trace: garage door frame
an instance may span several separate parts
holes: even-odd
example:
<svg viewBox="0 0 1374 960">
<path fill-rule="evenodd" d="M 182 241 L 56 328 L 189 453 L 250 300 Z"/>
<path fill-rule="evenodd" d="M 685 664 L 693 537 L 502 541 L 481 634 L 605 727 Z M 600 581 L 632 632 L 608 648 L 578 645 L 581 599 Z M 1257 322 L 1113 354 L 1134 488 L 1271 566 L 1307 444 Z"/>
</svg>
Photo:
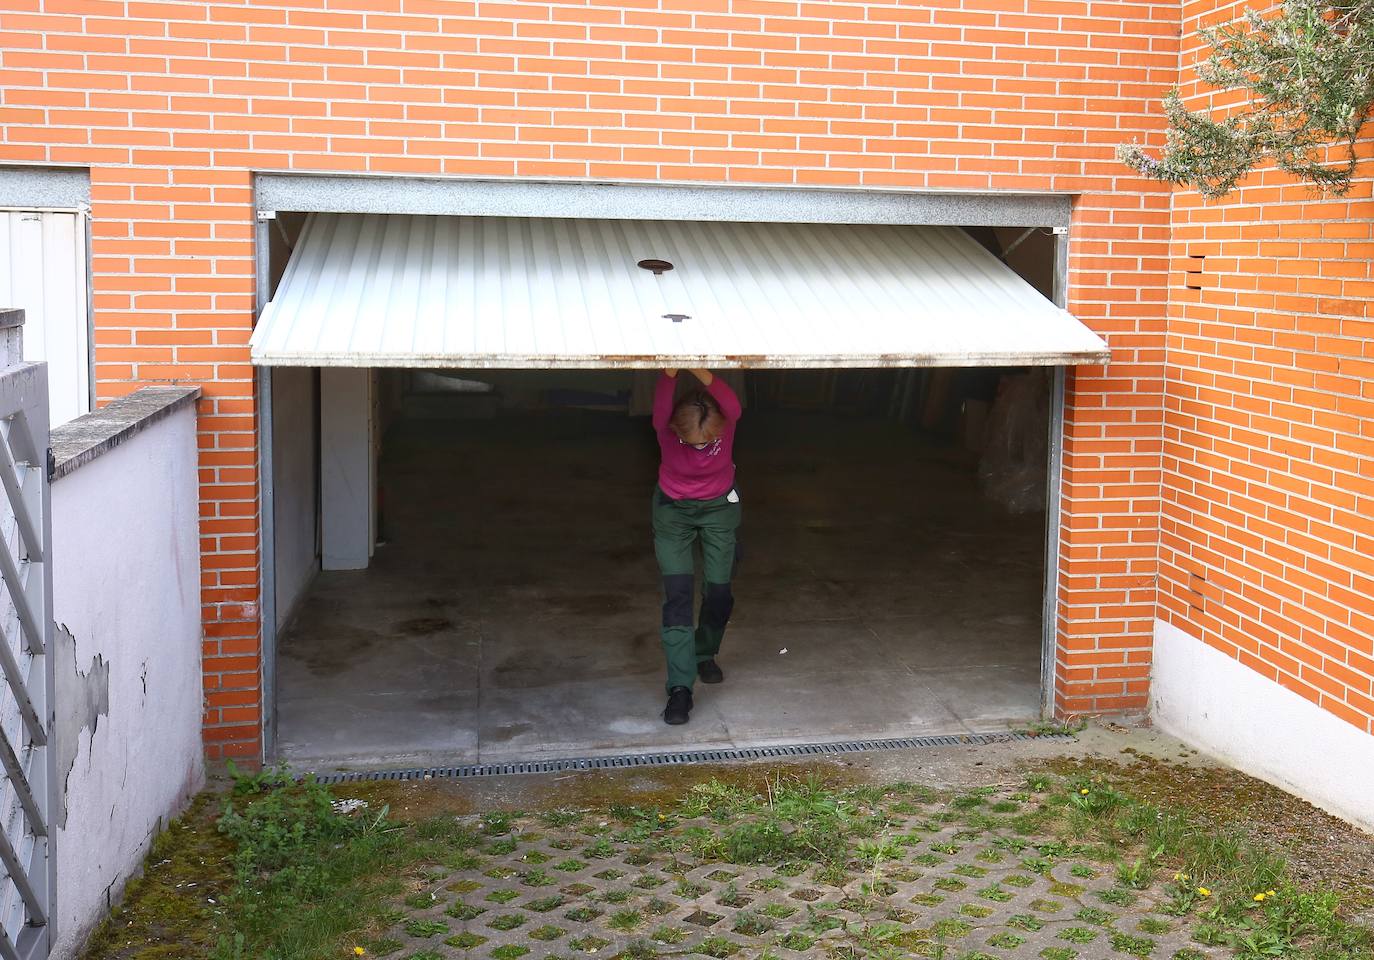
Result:
<svg viewBox="0 0 1374 960">
<path fill-rule="evenodd" d="M 698 183 L 347 176 L 259 172 L 253 177 L 256 218 L 256 320 L 271 297 L 270 238 L 277 212 L 390 213 L 547 218 L 552 211 L 569 218 L 741 221 L 1050 228 L 1054 232 L 1055 260 L 1052 301 L 1061 308 L 1067 305 L 1068 251 L 1073 195 L 1062 193 L 966 192 L 712 185 Z M 275 754 L 277 621 L 272 435 L 271 367 L 259 367 L 256 373 L 259 394 L 258 417 L 261 548 L 263 751 L 268 759 Z M 1052 716 L 1055 697 L 1060 499 L 1066 368 L 1054 366 L 1049 430 L 1044 593 L 1042 623 L 1041 716 Z"/>
</svg>

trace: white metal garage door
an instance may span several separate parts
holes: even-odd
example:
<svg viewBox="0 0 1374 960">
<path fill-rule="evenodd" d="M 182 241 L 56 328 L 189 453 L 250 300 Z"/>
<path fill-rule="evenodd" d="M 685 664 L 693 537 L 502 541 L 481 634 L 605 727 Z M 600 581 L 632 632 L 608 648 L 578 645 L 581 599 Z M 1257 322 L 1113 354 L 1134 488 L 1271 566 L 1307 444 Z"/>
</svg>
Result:
<svg viewBox="0 0 1374 960">
<path fill-rule="evenodd" d="M 91 410 L 90 345 L 87 300 L 86 230 L 84 215 L 72 212 L 0 211 L 0 307 L 18 307 L 26 312 L 23 339 L 25 361 L 47 361 L 51 425 L 55 427 Z"/>
<path fill-rule="evenodd" d="M 699 366 L 712 368 L 1051 365 L 1105 362 L 1109 353 L 1101 338 L 1038 292 L 958 227 L 784 223 L 755 223 L 314 213 L 305 224 L 278 289 L 262 313 L 251 340 L 253 361 L 263 365 L 541 368 Z"/>
</svg>

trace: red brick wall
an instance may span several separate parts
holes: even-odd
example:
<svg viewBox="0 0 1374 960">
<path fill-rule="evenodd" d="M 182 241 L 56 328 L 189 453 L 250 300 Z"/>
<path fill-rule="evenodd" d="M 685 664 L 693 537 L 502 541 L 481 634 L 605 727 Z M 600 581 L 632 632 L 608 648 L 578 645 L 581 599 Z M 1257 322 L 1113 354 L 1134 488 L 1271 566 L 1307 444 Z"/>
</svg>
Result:
<svg viewBox="0 0 1374 960">
<path fill-rule="evenodd" d="M 254 392 L 245 344 L 253 317 L 251 170 L 653 179 L 1077 193 L 1070 285 L 1071 308 L 1112 343 L 1111 368 L 1080 368 L 1069 377 L 1056 707 L 1061 712 L 1141 710 L 1145 704 L 1156 565 L 1169 193 L 1131 178 L 1112 158 L 1114 144 L 1160 128 L 1157 100 L 1176 79 L 1178 4 L 1084 0 L 937 0 L 933 3 L 698 0 L 482 3 L 440 0 L 356 0 L 340 2 L 145 3 L 108 0 L 11 0 L 0 19 L 5 48 L 0 64 L 0 160 L 91 166 L 99 394 L 106 399 L 148 381 L 181 380 L 205 385 L 200 432 L 208 742 L 211 755 L 259 753 L 258 509 Z"/>
<path fill-rule="evenodd" d="M 1205 202 L 1189 191 L 1175 197 L 1168 344 L 1160 597 L 1160 617 L 1357 727 L 1374 734 L 1374 318 L 1374 205 L 1370 199 L 1372 163 L 1364 161 L 1356 186 L 1345 198 L 1319 197 L 1270 168 L 1252 176 L 1223 201 Z M 1185 7 L 1186 61 L 1205 53 L 1196 26 L 1234 18 L 1242 7 L 1207 1 Z M 1194 84 L 1185 88 L 1192 109 L 1221 105 Z"/>
</svg>

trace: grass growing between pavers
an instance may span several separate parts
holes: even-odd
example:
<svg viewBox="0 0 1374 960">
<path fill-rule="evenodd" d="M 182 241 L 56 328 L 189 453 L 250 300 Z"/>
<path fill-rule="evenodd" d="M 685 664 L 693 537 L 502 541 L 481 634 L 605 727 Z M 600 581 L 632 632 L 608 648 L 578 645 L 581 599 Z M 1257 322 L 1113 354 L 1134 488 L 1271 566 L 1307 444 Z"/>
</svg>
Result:
<svg viewBox="0 0 1374 960">
<path fill-rule="evenodd" d="M 955 960 L 1090 960 L 1133 957 L 1180 960 L 1216 957 L 1358 960 L 1374 956 L 1374 937 L 1343 914 L 1337 894 L 1323 885 L 1297 882 L 1275 850 L 1177 805 L 1143 801 L 1127 792 L 1109 771 L 1059 768 L 1030 774 L 1024 782 L 943 795 L 917 784 L 839 786 L 814 777 L 764 775 L 704 780 L 655 805 L 610 803 L 587 808 L 456 816 L 435 810 L 403 820 L 379 804 L 346 816 L 335 809 L 333 792 L 315 784 L 285 785 L 272 775 L 241 778 L 223 801 L 202 800 L 156 844 L 147 871 L 97 937 L 87 960 L 393 957 L 399 960 L 694 956 L 875 958 L 918 956 Z"/>
</svg>

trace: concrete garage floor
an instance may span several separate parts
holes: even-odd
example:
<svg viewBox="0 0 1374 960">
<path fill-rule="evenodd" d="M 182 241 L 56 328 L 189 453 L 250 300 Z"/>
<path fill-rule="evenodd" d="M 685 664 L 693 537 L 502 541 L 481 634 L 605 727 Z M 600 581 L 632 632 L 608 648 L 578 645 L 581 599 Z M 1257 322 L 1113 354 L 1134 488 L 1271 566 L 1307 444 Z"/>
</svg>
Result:
<svg viewBox="0 0 1374 960">
<path fill-rule="evenodd" d="M 745 413 L 737 442 L 744 556 L 736 576 L 736 611 L 720 659 L 727 680 L 719 686 L 698 685 L 691 723 L 677 728 L 662 723 L 663 663 L 657 635 L 661 599 L 648 522 L 657 451 L 646 421 L 618 414 L 566 411 L 496 419 L 401 422 L 389 434 L 382 463 L 385 538 L 369 571 L 321 573 L 281 639 L 278 669 L 279 753 L 293 765 L 318 768 L 505 761 L 566 756 L 998 730 L 1038 717 L 1044 514 L 1013 518 L 978 495 L 972 464 L 960 454 L 922 444 L 897 424 L 815 415 Z"/>
</svg>

